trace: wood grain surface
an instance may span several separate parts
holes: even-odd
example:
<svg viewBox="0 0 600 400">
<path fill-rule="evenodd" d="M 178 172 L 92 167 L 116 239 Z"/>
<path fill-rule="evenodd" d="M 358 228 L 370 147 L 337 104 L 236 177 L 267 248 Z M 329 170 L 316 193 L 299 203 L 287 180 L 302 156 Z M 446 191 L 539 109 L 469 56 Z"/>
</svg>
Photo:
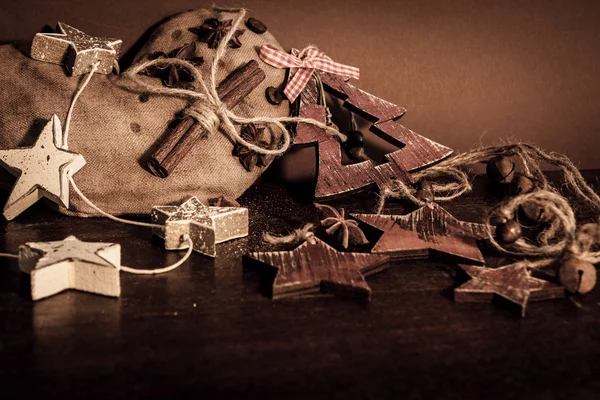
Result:
<svg viewBox="0 0 600 400">
<path fill-rule="evenodd" d="M 427 260 L 395 262 L 386 270 L 367 279 L 372 291 L 371 303 L 325 295 L 308 299 L 273 301 L 261 291 L 261 274 L 242 268 L 241 257 L 247 251 L 275 251 L 261 242 L 262 231 L 283 232 L 307 222 L 318 222 L 318 215 L 311 202 L 299 200 L 307 188 L 296 186 L 294 198 L 285 187 L 267 182 L 254 186 L 238 201 L 250 211 L 250 237 L 221 244 L 215 259 L 193 253 L 189 263 L 162 277 L 121 274 L 122 297 L 115 299 L 72 291 L 34 303 L 22 296 L 15 261 L 0 259 L 0 394 L 3 399 L 43 398 L 48 399 L 82 398 L 103 400 L 128 398 L 367 399 L 596 399 L 600 388 L 600 292 L 597 288 L 584 298 L 529 303 L 525 319 L 509 308 L 486 303 L 457 304 L 452 301 L 452 289 L 463 284 L 454 265 Z M 1 249 L 13 253 L 26 241 L 61 240 L 72 233 L 82 240 L 121 243 L 123 264 L 135 268 L 160 267 L 179 260 L 179 253 L 166 251 L 148 229 L 124 225 L 104 219 L 79 219 L 61 216 L 39 204 L 11 222 L 3 222 L 0 229 Z M 499 200 L 485 191 L 486 179 L 475 179 L 476 194 L 443 206 L 459 219 L 478 223 L 484 210 Z M 333 203 L 351 213 L 369 213 L 374 205 L 370 196 L 356 195 Z M 486 265 L 494 267 L 511 261 L 486 254 Z M 400 203 L 390 202 L 390 213 L 405 214 L 411 210 Z M 578 206 L 580 221 L 587 222 L 598 217 Z M 595 182 L 599 172 L 585 174 Z"/>
<path fill-rule="evenodd" d="M 370 130 L 400 149 L 385 155 L 385 162 L 378 165 L 369 160 L 343 166 L 341 153 L 342 149 L 338 139 L 311 125 L 298 123 L 294 144 L 301 146 L 316 145 L 317 153 L 317 181 L 315 191 L 315 200 L 326 200 L 350 194 L 367 188 L 375 184 L 379 189 L 395 187 L 394 180 L 400 180 L 405 183 L 413 183 L 409 172 L 432 164 L 452 154 L 451 149 L 424 137 L 401 125 L 397 120 L 405 114 L 405 109 L 375 96 L 350 84 L 340 77 L 325 73 L 319 75 L 325 89 L 343 101 L 346 108 L 373 123 Z M 300 95 L 299 108 L 299 116 L 307 118 L 312 118 L 325 123 L 326 107 L 318 102 L 319 96 L 316 78 L 312 78 Z"/>
</svg>

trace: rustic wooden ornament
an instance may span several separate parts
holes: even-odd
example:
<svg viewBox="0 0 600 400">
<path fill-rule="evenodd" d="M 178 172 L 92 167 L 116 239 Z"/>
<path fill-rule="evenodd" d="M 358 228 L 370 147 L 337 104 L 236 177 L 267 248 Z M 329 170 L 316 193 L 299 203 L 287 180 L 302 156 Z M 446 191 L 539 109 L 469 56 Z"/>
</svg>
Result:
<svg viewBox="0 0 600 400">
<path fill-rule="evenodd" d="M 386 163 L 375 165 L 369 160 L 345 166 L 341 164 L 341 147 L 338 140 L 325 133 L 319 128 L 306 124 L 298 123 L 294 144 L 302 146 L 316 145 L 318 157 L 317 183 L 314 196 L 318 200 L 329 199 L 362 190 L 374 184 L 381 188 L 395 188 L 393 180 L 398 179 L 408 184 L 413 182 L 409 172 L 432 164 L 445 158 L 451 154 L 452 150 L 420 135 L 405 127 L 397 121 L 407 110 L 374 96 L 353 86 L 338 76 L 321 72 L 319 75 L 326 90 L 344 101 L 344 107 L 373 123 L 370 130 L 382 138 L 400 146 L 400 149 L 386 155 Z M 319 98 L 316 79 L 311 79 L 301 95 L 299 115 L 327 123 L 327 107 L 318 104 Z"/>
<path fill-rule="evenodd" d="M 80 241 L 74 236 L 70 236 L 61 241 L 45 242 L 31 242 L 21 246 L 19 250 L 19 266 L 21 271 L 30 276 L 31 284 L 31 296 L 34 301 L 53 295 L 68 289 L 73 289 L 108 296 L 119 297 L 121 290 L 119 272 L 121 265 L 121 249 L 119 244 L 86 242 Z"/>
<path fill-rule="evenodd" d="M 393 260 L 410 260 L 430 258 L 444 262 L 466 262 L 478 264 L 483 264 L 484 260 L 476 242 L 487 237 L 486 225 L 461 221 L 455 218 L 437 204 L 431 203 L 407 215 L 392 215 L 352 214 L 353 217 L 382 231 L 383 234 L 372 249 L 372 253 L 390 255 Z"/>
<path fill-rule="evenodd" d="M 65 208 L 69 208 L 69 177 L 73 175 L 85 165 L 85 159 L 79 154 L 68 151 L 68 146 L 63 140 L 63 134 L 59 118 L 54 114 L 51 120 L 46 124 L 33 147 L 12 149 L 0 150 L 0 164 L 17 178 L 16 182 L 11 192 L 4 209 L 4 215 L 7 220 L 13 219 L 40 199 L 45 197 Z"/>
<path fill-rule="evenodd" d="M 122 44 L 120 39 L 90 36 L 79 30 L 62 22 L 58 22 L 58 33 L 37 33 L 33 40 L 31 50 L 31 57 L 37 60 L 64 65 L 70 75 L 75 76 L 88 73 L 96 62 L 100 62 L 96 72 L 104 74 L 111 74 L 118 59 Z"/>
<path fill-rule="evenodd" d="M 152 174 L 162 178 L 167 178 L 170 174 L 200 140 L 207 137 L 209 133 L 205 128 L 188 115 L 180 121 L 168 134 L 152 153 L 146 162 L 146 166 Z M 252 60 L 231 74 L 221 83 L 217 89 L 218 96 L 230 110 L 238 104 L 264 80 L 266 76 L 256 60 Z"/>
<path fill-rule="evenodd" d="M 179 206 L 155 206 L 152 210 L 151 217 L 154 224 L 164 225 L 164 229 L 153 229 L 155 234 L 165 239 L 165 249 L 170 250 L 188 249 L 188 242 L 181 239 L 185 234 L 189 235 L 193 243 L 193 249 L 198 252 L 212 257 L 216 257 L 216 244 L 238 238 L 248 236 L 248 209 L 239 207 L 213 207 L 204 205 L 197 197 L 193 197 Z"/>
<path fill-rule="evenodd" d="M 313 237 L 302 244 L 292 251 L 266 252 L 255 252 L 244 256 L 246 263 L 257 262 L 259 267 L 276 270 L 276 276 L 272 286 L 272 299 L 303 296 L 321 292 L 333 294 L 348 295 L 370 298 L 371 290 L 364 277 L 381 271 L 386 268 L 389 261 L 389 256 L 360 253 L 349 253 L 339 252 L 319 239 Z"/>
<path fill-rule="evenodd" d="M 560 286 L 541 279 L 533 278 L 525 266 L 521 265 L 513 265 L 497 268 L 480 267 L 460 264 L 459 266 L 473 279 L 454 289 L 454 300 L 459 303 L 476 302 L 490 302 L 495 294 L 521 306 L 521 316 L 524 317 L 528 300 L 546 300 L 564 297 L 564 289 Z"/>
</svg>

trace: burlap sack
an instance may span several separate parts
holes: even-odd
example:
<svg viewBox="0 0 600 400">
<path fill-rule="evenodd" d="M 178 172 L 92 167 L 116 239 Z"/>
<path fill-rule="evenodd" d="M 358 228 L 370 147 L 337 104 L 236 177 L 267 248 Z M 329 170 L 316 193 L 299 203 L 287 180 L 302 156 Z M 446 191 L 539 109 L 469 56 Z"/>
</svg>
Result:
<svg viewBox="0 0 600 400">
<path fill-rule="evenodd" d="M 195 194 L 203 201 L 222 195 L 237 198 L 260 176 L 266 167 L 247 172 L 238 159 L 231 154 L 235 144 L 222 132 L 212 134 L 195 147 L 168 178 L 164 179 L 151 175 L 142 165 L 149 151 L 168 131 L 167 126 L 186 105 L 187 101 L 180 98 L 156 95 L 144 96 L 125 87 L 132 86 L 125 76 L 95 74 L 90 83 L 78 100 L 72 119 L 69 137 L 69 149 L 85 156 L 87 164 L 73 178 L 83 193 L 103 210 L 115 214 L 148 214 L 154 205 L 176 204 Z M 33 60 L 10 45 L 0 46 L 0 57 L 3 61 L 3 72 L 0 76 L 0 148 L 5 149 L 33 145 L 43 126 L 56 113 L 64 124 L 69 104 L 83 77 L 68 77 L 61 66 Z M 234 70 L 255 58 L 266 74 L 266 80 L 233 110 L 239 115 L 280 117 L 289 115 L 289 103 L 284 102 L 277 107 L 268 103 L 264 92 L 268 86 L 279 86 L 285 78 L 285 71 L 268 65 L 258 59 L 258 49 L 264 42 L 282 48 L 270 33 L 256 34 L 242 24 L 245 31 L 240 38 L 242 48 L 228 49 L 218 73 L 218 83 Z M 136 58 L 134 64 L 148 60 L 149 54 L 159 51 L 167 53 L 188 43 L 197 42 L 197 55 L 206 59 L 200 70 L 207 77 L 215 50 L 198 41 L 198 37 L 188 29 L 199 26 L 208 18 L 230 19 L 236 17 L 234 13 L 198 10 L 175 15 L 158 27 Z M 61 212 L 83 216 L 95 214 L 72 189 L 70 209 Z M 15 179 L 3 170 L 0 180 L 5 188 L 11 188 Z M 157 85 L 162 85 L 161 79 L 147 78 Z"/>
</svg>

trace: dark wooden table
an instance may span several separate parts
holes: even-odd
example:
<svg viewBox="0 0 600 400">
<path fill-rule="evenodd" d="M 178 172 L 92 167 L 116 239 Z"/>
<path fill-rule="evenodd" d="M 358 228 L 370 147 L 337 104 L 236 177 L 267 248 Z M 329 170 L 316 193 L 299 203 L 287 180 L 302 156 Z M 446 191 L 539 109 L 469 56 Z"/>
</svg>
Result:
<svg viewBox="0 0 600 400">
<path fill-rule="evenodd" d="M 15 261 L 0 259 L 0 399 L 131 398 L 257 398 L 422 399 L 435 398 L 488 399 L 597 399 L 600 395 L 600 288 L 583 298 L 563 299 L 529 304 L 525 320 L 508 308 L 492 304 L 454 304 L 450 290 L 457 285 L 455 266 L 424 261 L 395 263 L 389 269 L 368 279 L 373 291 L 371 303 L 327 296 L 274 302 L 264 295 L 261 275 L 242 267 L 241 256 L 246 249 L 268 249 L 259 239 L 263 230 L 282 232 L 318 218 L 309 201 L 272 182 L 253 186 L 240 200 L 250 208 L 252 234 L 248 238 L 221 245 L 216 260 L 196 254 L 179 269 L 161 276 L 137 276 L 121 273 L 122 295 L 117 299 L 70 291 L 33 303 L 22 295 Z M 15 253 L 22 242 L 60 240 L 72 234 L 83 240 L 117 242 L 122 245 L 123 265 L 139 268 L 160 267 L 177 260 L 183 253 L 164 251 L 148 229 L 120 224 L 106 219 L 77 219 L 58 215 L 41 204 L 0 228 L 0 249 Z M 485 209 L 498 200 L 485 189 L 485 179 L 477 179 L 475 194 L 444 206 L 465 220 L 479 221 Z M 351 211 L 368 212 L 375 198 L 365 193 L 339 202 Z M 387 210 L 402 212 L 411 210 L 398 202 Z M 594 217 L 584 208 L 578 209 L 584 220 Z M 600 171 L 590 171 L 585 175 L 595 181 Z M 493 256 L 490 264 L 511 261 Z"/>
</svg>

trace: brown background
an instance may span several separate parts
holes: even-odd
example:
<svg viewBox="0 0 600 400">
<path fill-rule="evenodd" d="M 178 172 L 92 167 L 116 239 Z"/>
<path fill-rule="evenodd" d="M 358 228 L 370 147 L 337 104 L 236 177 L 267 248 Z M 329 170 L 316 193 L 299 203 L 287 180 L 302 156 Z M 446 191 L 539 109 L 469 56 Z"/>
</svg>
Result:
<svg viewBox="0 0 600 400">
<path fill-rule="evenodd" d="M 600 71 L 600 1 L 539 0 L 467 1 L 434 0 L 398 1 L 332 0 L 328 1 L 254 0 L 227 5 L 246 6 L 266 24 L 285 47 L 302 47 L 308 44 L 316 44 L 335 60 L 360 67 L 362 76 L 357 85 L 381 97 L 408 108 L 404 121 L 413 130 L 460 151 L 482 144 L 495 144 L 513 138 L 534 142 L 548 150 L 567 153 L 581 168 L 600 168 L 600 82 L 598 78 Z M 125 49 L 134 48 L 124 58 L 129 60 L 136 49 L 134 45 L 151 26 L 169 15 L 189 9 L 211 6 L 209 1 L 162 0 L 76 1 L 4 1 L 0 2 L 0 42 L 26 41 L 46 25 L 54 25 L 58 19 L 93 34 L 123 38 Z"/>
</svg>

